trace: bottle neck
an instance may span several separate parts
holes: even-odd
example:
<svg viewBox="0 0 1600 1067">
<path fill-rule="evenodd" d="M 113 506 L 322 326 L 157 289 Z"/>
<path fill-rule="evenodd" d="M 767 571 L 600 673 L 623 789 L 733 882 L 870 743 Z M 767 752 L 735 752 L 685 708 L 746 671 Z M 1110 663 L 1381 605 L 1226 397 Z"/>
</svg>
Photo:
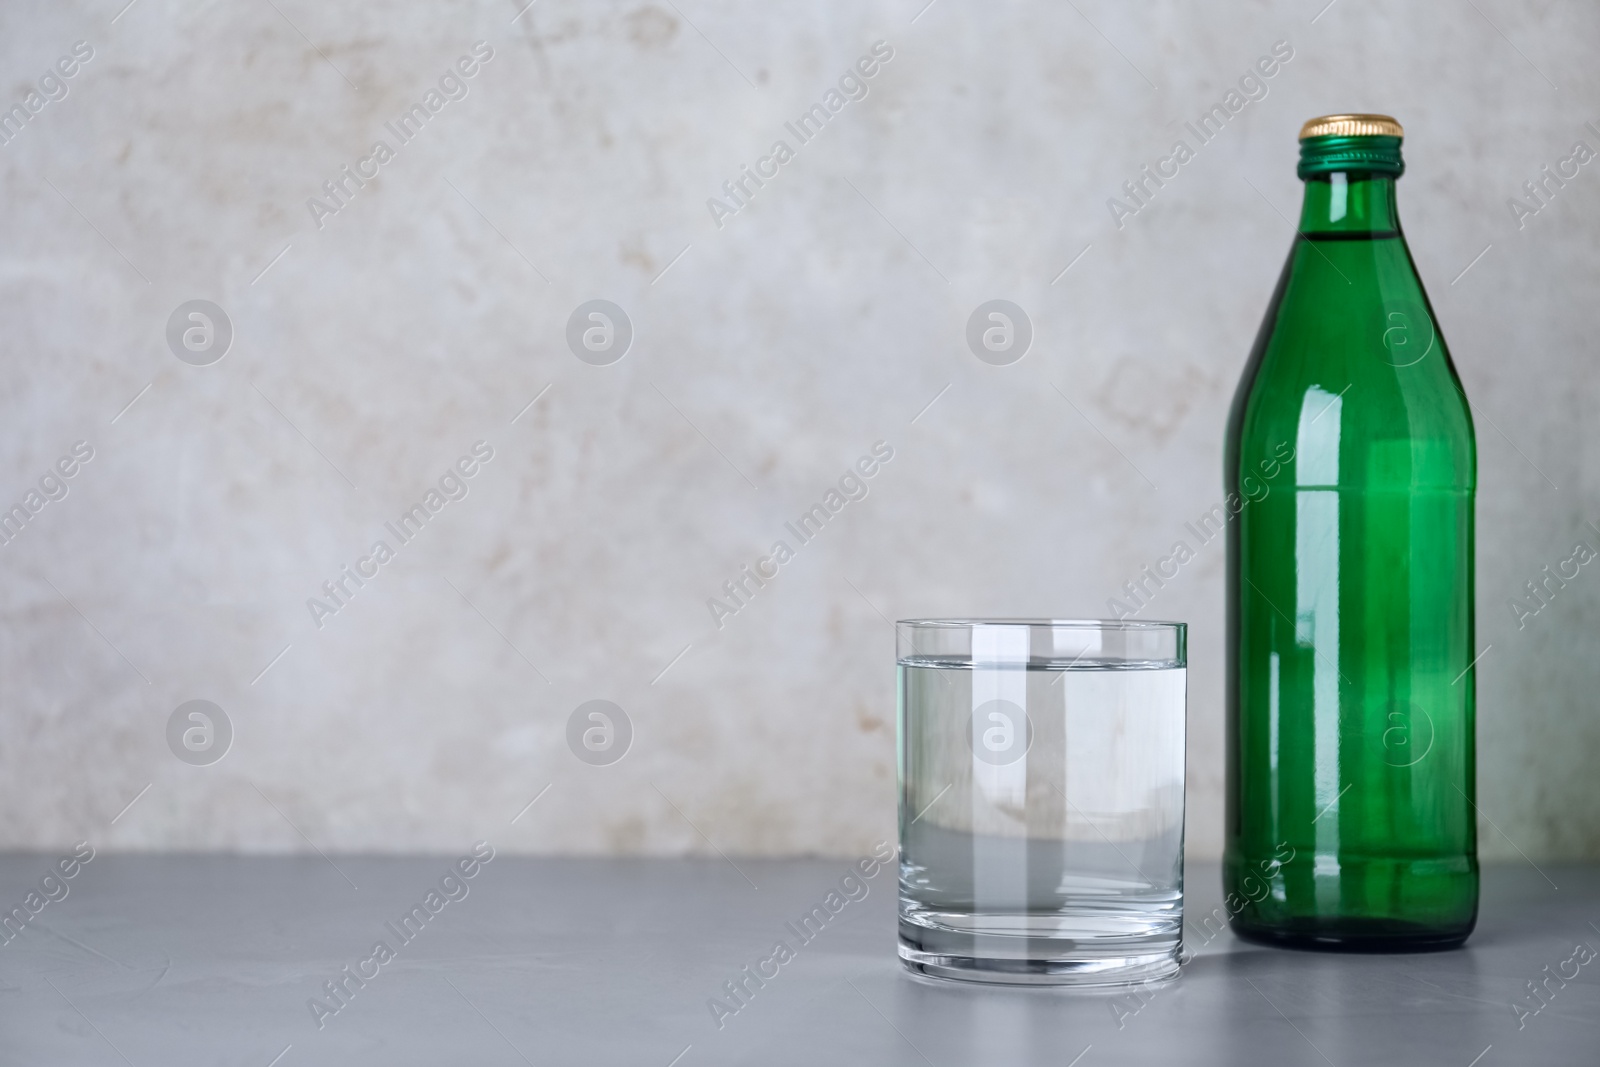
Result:
<svg viewBox="0 0 1600 1067">
<path fill-rule="evenodd" d="M 1371 171 L 1333 171 L 1307 176 L 1299 228 L 1301 233 L 1312 236 L 1345 234 L 1364 237 L 1397 236 L 1400 230 L 1395 197 L 1395 176 Z"/>
</svg>

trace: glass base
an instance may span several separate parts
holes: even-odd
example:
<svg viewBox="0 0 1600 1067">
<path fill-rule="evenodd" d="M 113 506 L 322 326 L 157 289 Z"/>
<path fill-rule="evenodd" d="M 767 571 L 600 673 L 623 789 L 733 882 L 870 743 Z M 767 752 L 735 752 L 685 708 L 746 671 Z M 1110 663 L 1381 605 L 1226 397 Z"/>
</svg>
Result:
<svg viewBox="0 0 1600 1067">
<path fill-rule="evenodd" d="M 910 972 L 921 977 L 1007 985 L 1048 986 L 1111 990 L 1137 985 L 1147 987 L 1172 981 L 1179 973 L 1181 945 L 1175 937 L 1156 946 L 1092 945 L 1070 938 L 976 936 L 964 932 L 937 930 L 902 922 L 898 956 Z"/>
</svg>

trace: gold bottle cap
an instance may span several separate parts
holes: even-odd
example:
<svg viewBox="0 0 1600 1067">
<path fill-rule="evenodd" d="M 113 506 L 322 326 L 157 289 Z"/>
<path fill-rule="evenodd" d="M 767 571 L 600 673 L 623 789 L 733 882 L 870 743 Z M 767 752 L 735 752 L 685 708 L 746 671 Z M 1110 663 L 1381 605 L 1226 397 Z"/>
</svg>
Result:
<svg viewBox="0 0 1600 1067">
<path fill-rule="evenodd" d="M 1370 136 L 1403 137 L 1403 130 L 1399 122 L 1388 116 L 1377 114 L 1338 114 L 1314 118 L 1304 124 L 1299 135 L 1301 142 L 1310 138 L 1330 136 L 1350 137 L 1355 136 Z"/>
</svg>

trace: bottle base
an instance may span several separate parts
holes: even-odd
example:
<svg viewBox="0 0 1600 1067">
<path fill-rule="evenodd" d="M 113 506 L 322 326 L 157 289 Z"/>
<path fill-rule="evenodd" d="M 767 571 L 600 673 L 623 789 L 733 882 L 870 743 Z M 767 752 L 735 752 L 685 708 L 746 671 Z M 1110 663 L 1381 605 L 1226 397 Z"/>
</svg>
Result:
<svg viewBox="0 0 1600 1067">
<path fill-rule="evenodd" d="M 1454 929 L 1440 929 L 1396 920 L 1340 918 L 1292 920 L 1284 924 L 1270 927 L 1252 926 L 1235 918 L 1231 925 L 1236 936 L 1248 942 L 1275 947 L 1314 951 L 1381 954 L 1447 951 L 1461 946 L 1471 934 L 1472 926 Z"/>
</svg>

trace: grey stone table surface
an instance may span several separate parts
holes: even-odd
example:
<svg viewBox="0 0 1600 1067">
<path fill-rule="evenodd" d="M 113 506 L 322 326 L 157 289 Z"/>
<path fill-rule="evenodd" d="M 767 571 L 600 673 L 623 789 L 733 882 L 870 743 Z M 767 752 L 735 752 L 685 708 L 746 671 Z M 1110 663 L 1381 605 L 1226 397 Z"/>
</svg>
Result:
<svg viewBox="0 0 1600 1067">
<path fill-rule="evenodd" d="M 1600 866 L 1486 867 L 1479 926 L 1465 948 L 1431 955 L 1359 956 L 1288 952 L 1239 943 L 1215 922 L 1222 904 L 1216 866 L 1190 867 L 1187 931 L 1194 954 L 1178 981 L 1146 994 L 1117 996 L 927 982 L 905 975 L 895 955 L 894 872 L 886 868 L 860 885 L 846 881 L 847 861 L 543 859 L 497 855 L 485 863 L 445 856 L 264 858 L 99 854 L 83 864 L 40 853 L 0 855 L 0 906 L 11 910 L 0 949 L 0 1064 L 149 1065 L 581 1064 L 692 1067 L 709 1064 L 1077 1064 L 1386 1064 L 1497 1067 L 1508 1064 L 1600 1065 Z M 829 918 L 800 930 L 798 920 L 818 907 Z M 724 983 L 742 981 L 745 993 L 735 999 Z"/>
</svg>

